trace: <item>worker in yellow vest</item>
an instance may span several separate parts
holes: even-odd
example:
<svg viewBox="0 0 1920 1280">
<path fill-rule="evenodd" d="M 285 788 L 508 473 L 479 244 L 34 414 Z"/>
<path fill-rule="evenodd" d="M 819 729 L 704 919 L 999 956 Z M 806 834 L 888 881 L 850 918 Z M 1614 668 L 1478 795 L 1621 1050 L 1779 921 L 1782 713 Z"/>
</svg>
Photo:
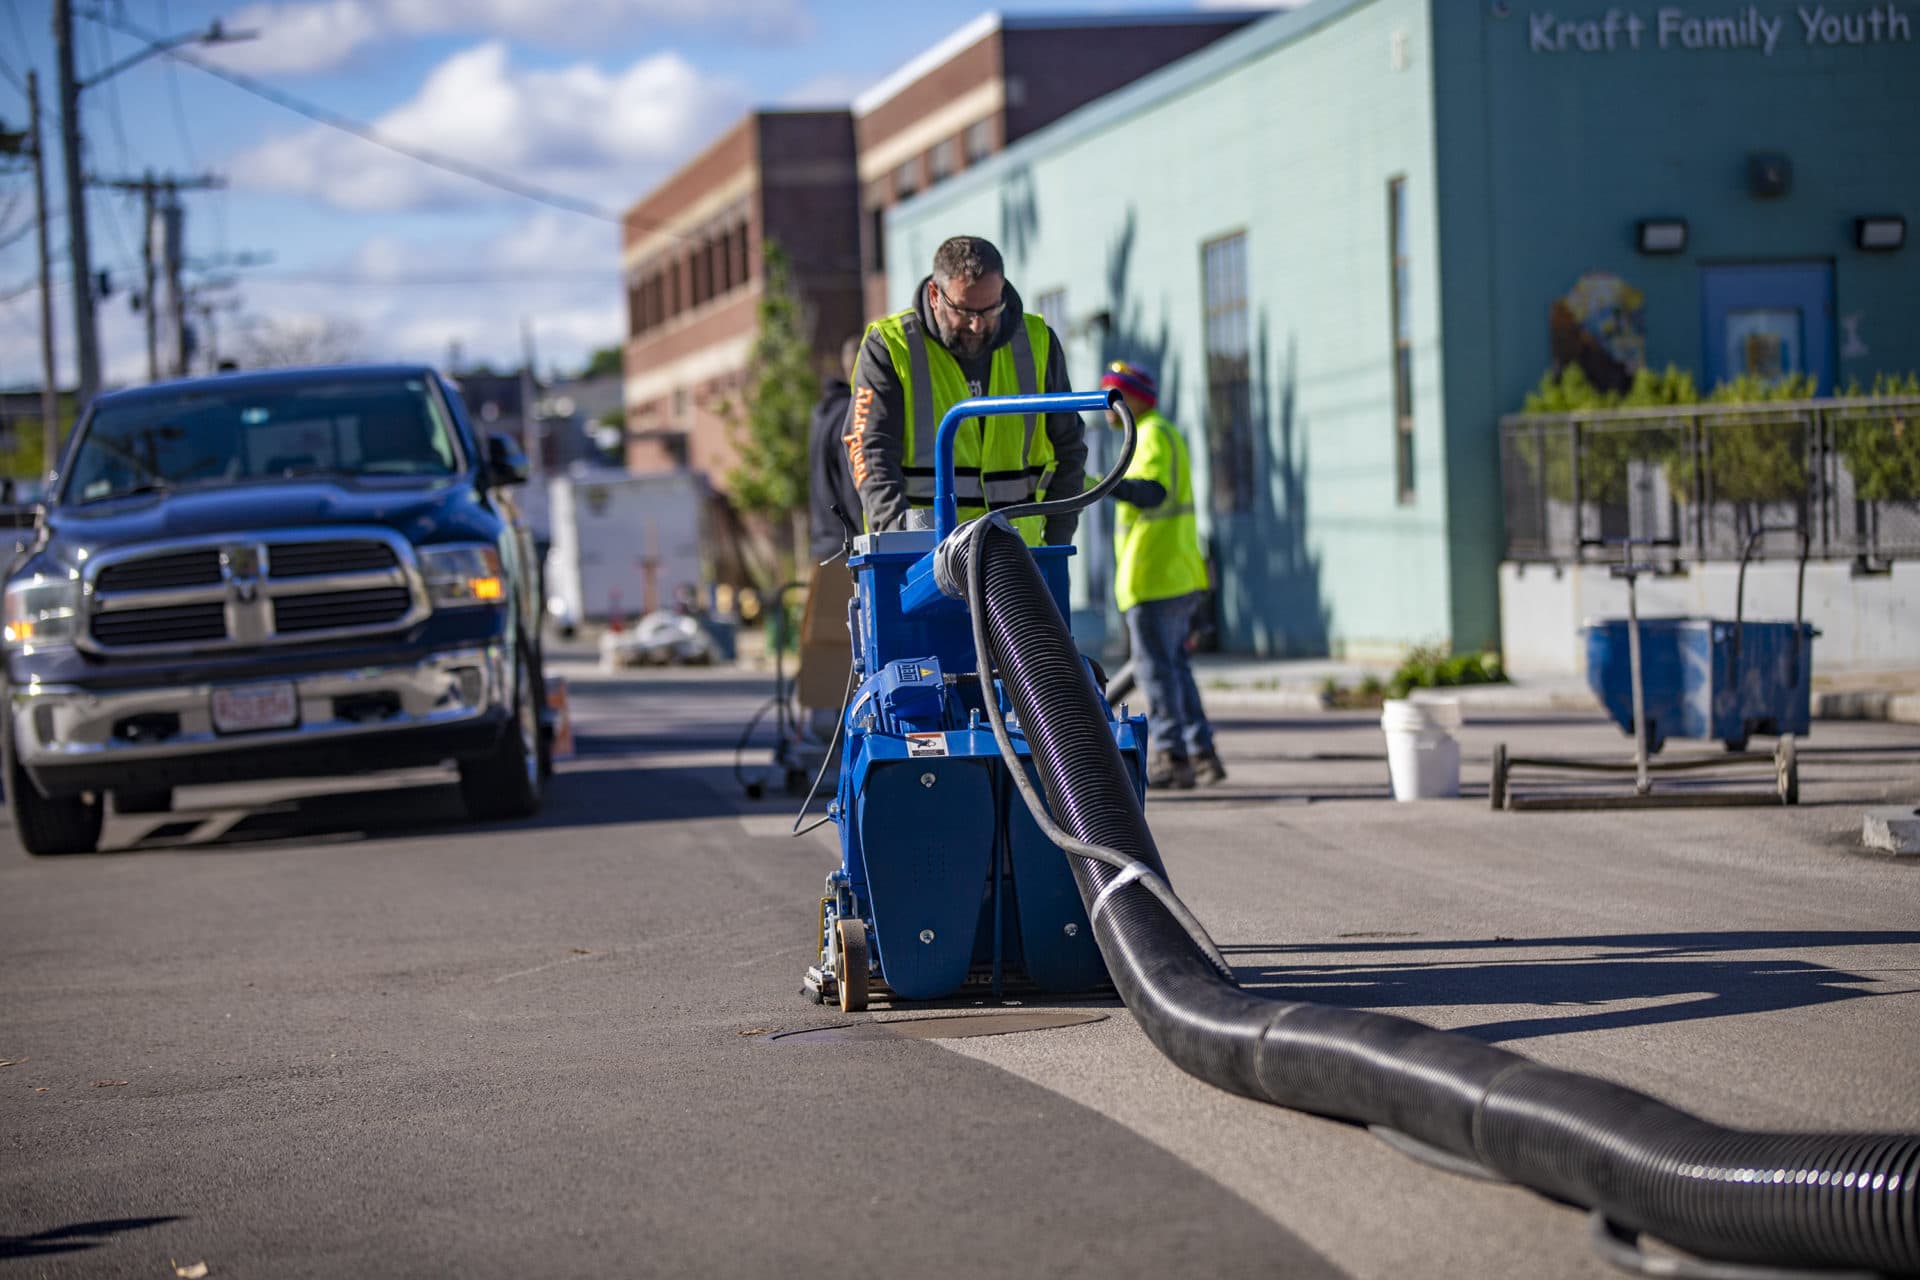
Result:
<svg viewBox="0 0 1920 1280">
<path fill-rule="evenodd" d="M 1184 789 L 1224 781 L 1227 775 L 1217 753 L 1185 647 L 1191 619 L 1208 585 L 1207 572 L 1196 526 L 1188 449 L 1180 430 L 1157 411 L 1157 384 L 1151 371 L 1140 364 L 1116 360 L 1102 377 L 1101 387 L 1119 390 L 1136 421 L 1137 443 L 1125 477 L 1112 492 L 1117 501 L 1115 595 L 1128 627 L 1133 668 L 1150 701 L 1148 787 Z M 1109 410 L 1110 423 L 1120 426 L 1119 413 Z"/>
<path fill-rule="evenodd" d="M 974 396 L 1069 392 L 1065 355 L 1043 317 L 1025 312 L 1019 295 L 1005 279 L 1002 256 L 990 241 L 963 235 L 946 240 L 935 253 L 932 273 L 920 283 L 914 306 L 869 325 L 854 371 L 852 408 L 843 442 L 870 532 L 914 527 L 916 509 L 930 528 L 935 483 L 933 446 L 941 418 L 955 403 Z M 1079 494 L 1083 490 L 1086 449 L 1082 419 L 1071 414 L 1001 415 L 962 423 L 955 438 L 955 495 L 960 521 L 1020 503 Z M 1030 544 L 1071 542 L 1079 517 L 1071 515 L 1016 518 L 1015 527 Z"/>
</svg>

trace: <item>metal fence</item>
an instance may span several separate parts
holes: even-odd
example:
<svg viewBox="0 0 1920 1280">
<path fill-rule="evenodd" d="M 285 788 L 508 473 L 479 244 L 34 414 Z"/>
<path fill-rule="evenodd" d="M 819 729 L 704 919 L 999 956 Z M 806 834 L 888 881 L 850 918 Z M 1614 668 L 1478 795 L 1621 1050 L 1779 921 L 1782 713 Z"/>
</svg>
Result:
<svg viewBox="0 0 1920 1280">
<path fill-rule="evenodd" d="M 1710 405 L 1506 417 L 1501 421 L 1500 444 L 1508 560 L 1571 563 L 1602 541 L 1631 537 L 1671 542 L 1682 557 L 1700 560 L 1738 559 L 1752 531 L 1786 529 L 1763 537 L 1759 553 L 1798 554 L 1798 533 L 1804 533 L 1814 558 L 1853 559 L 1875 569 L 1895 559 L 1920 557 L 1920 398 L 1819 400 L 1776 404 Z"/>
</svg>

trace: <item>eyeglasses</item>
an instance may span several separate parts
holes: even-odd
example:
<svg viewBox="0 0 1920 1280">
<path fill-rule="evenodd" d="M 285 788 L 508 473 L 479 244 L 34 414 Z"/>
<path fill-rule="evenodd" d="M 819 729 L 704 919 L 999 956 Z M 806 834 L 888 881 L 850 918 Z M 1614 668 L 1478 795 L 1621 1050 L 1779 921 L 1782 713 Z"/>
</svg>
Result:
<svg viewBox="0 0 1920 1280">
<path fill-rule="evenodd" d="M 978 319 L 989 323 L 999 320 L 1007 305 L 1004 299 L 988 307 L 982 308 L 970 308 L 959 305 L 948 298 L 939 286 L 935 284 L 934 291 L 939 300 L 964 320 Z"/>
</svg>

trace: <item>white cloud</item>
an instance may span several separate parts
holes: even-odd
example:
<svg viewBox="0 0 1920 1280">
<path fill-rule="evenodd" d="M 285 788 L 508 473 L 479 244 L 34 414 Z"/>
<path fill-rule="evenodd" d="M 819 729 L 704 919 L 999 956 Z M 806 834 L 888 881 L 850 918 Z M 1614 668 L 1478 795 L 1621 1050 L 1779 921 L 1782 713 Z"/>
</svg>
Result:
<svg viewBox="0 0 1920 1280">
<path fill-rule="evenodd" d="M 298 73 L 335 69 L 376 39 L 440 34 L 512 37 L 546 47 L 595 48 L 620 39 L 639 40 L 655 36 L 660 27 L 718 29 L 758 42 L 796 41 L 811 33 L 811 20 L 800 0 L 537 0 L 296 0 L 250 4 L 225 19 L 229 28 L 258 31 L 259 39 L 208 48 L 202 54 L 238 71 Z"/>
<path fill-rule="evenodd" d="M 245 285 L 247 312 L 280 324 L 296 326 L 324 318 L 345 323 L 365 336 L 366 357 L 444 363 L 451 345 L 457 342 L 465 359 L 513 368 L 520 362 L 520 323 L 532 323 L 540 369 L 579 367 L 593 349 L 622 342 L 625 322 L 615 229 L 554 211 L 541 211 L 504 230 L 482 237 L 419 239 L 383 236 L 363 242 L 338 268 L 274 278 L 270 272 Z"/>
<path fill-rule="evenodd" d="M 618 209 L 642 193 L 674 163 L 704 143 L 748 104 L 745 88 L 726 79 L 708 78 L 676 54 L 654 54 L 612 75 L 586 62 L 547 71 L 512 67 L 504 43 L 490 42 L 453 55 L 430 73 L 417 95 L 372 124 L 380 136 Z M 235 158 L 231 166 L 234 182 L 244 188 L 306 196 L 338 207 L 361 211 L 449 208 L 512 197 L 334 130 L 318 126 L 257 146 Z"/>
<path fill-rule="evenodd" d="M 235 43 L 222 43 L 195 50 L 196 55 L 232 69 L 264 74 L 314 72 L 342 65 L 356 50 L 380 34 L 381 22 L 365 0 L 320 0 L 316 2 L 279 5 L 254 4 L 236 12 L 224 21 L 229 30 L 256 32 L 255 38 Z"/>
</svg>

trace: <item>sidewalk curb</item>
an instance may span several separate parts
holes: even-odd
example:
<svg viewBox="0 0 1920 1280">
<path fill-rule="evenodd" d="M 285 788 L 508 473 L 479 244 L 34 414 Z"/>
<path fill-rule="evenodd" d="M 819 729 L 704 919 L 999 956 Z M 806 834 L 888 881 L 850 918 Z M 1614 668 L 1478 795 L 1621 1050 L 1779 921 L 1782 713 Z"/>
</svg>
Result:
<svg viewBox="0 0 1920 1280">
<path fill-rule="evenodd" d="M 1598 699 L 1584 691 L 1518 686 L 1483 685 L 1451 690 L 1426 691 L 1439 696 L 1457 696 L 1470 721 L 1475 713 L 1510 713 L 1583 712 L 1601 715 L 1605 712 Z M 1831 691 L 1813 695 L 1810 711 L 1814 720 L 1869 721 L 1920 725 L 1920 694 L 1879 691 Z M 1209 712 L 1282 712 L 1292 714 L 1329 712 L 1316 689 L 1302 688 L 1269 689 L 1201 689 L 1202 700 Z"/>
<path fill-rule="evenodd" d="M 1441 696 L 1457 696 L 1469 720 L 1478 713 L 1604 713 L 1599 701 L 1585 688 L 1502 684 L 1469 686 L 1428 692 Z M 1870 721 L 1920 725 L 1920 693 L 1879 690 L 1837 690 L 1814 693 L 1810 712 L 1815 720 Z M 1325 714 L 1336 710 L 1325 706 L 1318 687 L 1301 684 L 1271 688 L 1201 686 L 1202 703 L 1210 713 Z M 628 668 L 608 672 L 591 659 L 568 657 L 548 661 L 549 672 L 565 678 L 576 688 L 606 681 L 645 679 L 647 672 L 676 671 L 771 681 L 773 673 L 725 663 L 703 668 Z M 1130 710 L 1145 710 L 1144 697 L 1130 697 Z"/>
</svg>

